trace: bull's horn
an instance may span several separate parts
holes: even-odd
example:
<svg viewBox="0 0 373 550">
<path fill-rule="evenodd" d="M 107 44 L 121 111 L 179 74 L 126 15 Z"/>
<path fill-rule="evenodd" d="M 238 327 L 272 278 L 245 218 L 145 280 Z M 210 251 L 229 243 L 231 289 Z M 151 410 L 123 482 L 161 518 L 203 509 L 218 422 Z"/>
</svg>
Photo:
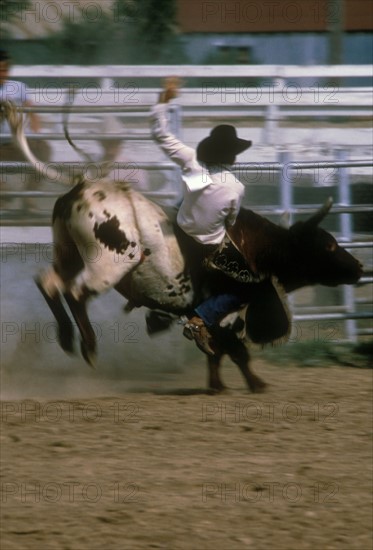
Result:
<svg viewBox="0 0 373 550">
<path fill-rule="evenodd" d="M 34 168 L 38 172 L 58 183 L 63 183 L 70 186 L 73 184 L 70 179 L 65 177 L 52 167 L 47 165 L 36 158 L 30 149 L 27 139 L 24 132 L 24 127 L 23 114 L 12 101 L 1 102 L 2 116 L 7 119 L 14 139 L 16 143 L 26 158 Z"/>
<path fill-rule="evenodd" d="M 309 225 L 315 226 L 319 225 L 331 209 L 333 202 L 333 198 L 329 197 L 325 202 L 323 206 L 305 222 Z"/>
</svg>

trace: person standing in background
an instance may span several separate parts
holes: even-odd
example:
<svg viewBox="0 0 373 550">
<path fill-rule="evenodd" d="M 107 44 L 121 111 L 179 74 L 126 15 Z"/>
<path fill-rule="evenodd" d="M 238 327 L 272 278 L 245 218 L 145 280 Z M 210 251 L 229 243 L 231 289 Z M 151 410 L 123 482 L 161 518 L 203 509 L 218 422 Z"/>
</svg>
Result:
<svg viewBox="0 0 373 550">
<path fill-rule="evenodd" d="M 31 107 L 32 103 L 27 97 L 27 87 L 23 82 L 15 81 L 8 79 L 11 66 L 11 59 L 7 51 L 0 49 L 0 101 L 11 101 L 19 106 L 26 107 Z M 25 160 L 21 152 L 12 140 L 10 128 L 6 120 L 0 122 L 0 161 L 22 162 Z M 41 140 L 33 140 L 31 139 L 29 143 L 31 149 L 35 156 L 44 162 L 49 162 L 51 154 L 51 149 L 47 141 Z M 40 175 L 28 173 L 25 179 L 25 190 L 28 191 L 38 189 Z M 35 113 L 29 113 L 28 117 L 30 129 L 34 133 L 40 133 L 41 124 L 39 116 Z M 35 213 L 37 210 L 34 199 L 26 197 L 23 202 L 23 209 L 29 213 Z M 6 207 L 11 199 L 6 199 L 2 198 L 1 203 L 2 208 Z M 5 182 L 1 180 L 0 185 L 1 191 L 8 187 Z"/>
</svg>

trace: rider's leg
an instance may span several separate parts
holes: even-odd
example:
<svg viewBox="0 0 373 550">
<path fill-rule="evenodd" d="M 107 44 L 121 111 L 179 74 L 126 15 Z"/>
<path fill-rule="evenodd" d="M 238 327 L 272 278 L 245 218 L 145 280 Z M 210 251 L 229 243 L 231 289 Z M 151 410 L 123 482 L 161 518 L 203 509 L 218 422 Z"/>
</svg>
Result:
<svg viewBox="0 0 373 550">
<path fill-rule="evenodd" d="M 194 339 L 198 347 L 203 351 L 209 355 L 215 355 L 211 346 L 212 340 L 212 336 L 209 330 L 215 325 L 217 325 L 222 318 L 229 313 L 238 309 L 243 305 L 243 299 L 241 294 L 226 293 L 212 296 L 203 302 L 194 310 L 195 314 L 185 326 L 184 335 L 190 339 Z"/>
<path fill-rule="evenodd" d="M 253 272 L 252 267 L 248 265 L 240 253 L 228 239 L 223 245 L 202 245 L 196 254 L 197 260 L 196 265 L 208 267 L 222 271 L 227 277 L 227 285 L 224 292 L 214 295 L 204 301 L 194 310 L 195 314 L 185 326 L 184 335 L 190 339 L 194 339 L 198 347 L 207 354 L 215 355 L 211 345 L 212 341 L 211 328 L 219 323 L 224 316 L 240 308 L 246 301 L 248 288 L 247 283 L 252 282 L 258 282 L 262 279 L 262 275 Z"/>
<path fill-rule="evenodd" d="M 230 293 L 221 294 L 212 296 L 200 304 L 200 305 L 194 309 L 198 316 L 203 320 L 207 327 L 211 327 L 219 323 L 222 318 L 229 313 L 238 309 L 242 306 L 244 302 L 243 298 L 238 294 Z"/>
</svg>

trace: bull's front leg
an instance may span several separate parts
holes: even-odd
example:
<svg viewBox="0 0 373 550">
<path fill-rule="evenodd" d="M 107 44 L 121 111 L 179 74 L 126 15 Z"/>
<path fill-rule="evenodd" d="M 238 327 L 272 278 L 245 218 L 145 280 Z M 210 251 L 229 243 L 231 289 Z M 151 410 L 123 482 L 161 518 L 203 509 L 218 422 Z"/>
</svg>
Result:
<svg viewBox="0 0 373 550">
<path fill-rule="evenodd" d="M 217 343 L 214 349 L 218 349 L 219 365 L 221 357 L 226 353 L 239 368 L 248 386 L 252 392 L 262 392 L 267 384 L 250 369 L 250 355 L 246 345 L 237 335 L 233 329 L 225 328 L 221 328 L 215 331 L 214 340 Z M 220 376 L 217 374 L 218 380 Z M 216 370 L 219 369 L 217 365 Z"/>
<path fill-rule="evenodd" d="M 221 359 L 223 355 L 217 351 L 213 356 L 209 355 L 207 356 L 208 368 L 208 384 L 209 388 L 215 392 L 221 392 L 225 390 L 226 386 L 222 382 L 220 378 L 219 367 L 220 369 Z"/>
<path fill-rule="evenodd" d="M 267 384 L 251 370 L 250 365 L 250 355 L 248 350 L 246 346 L 243 341 L 236 337 L 237 341 L 234 346 L 230 349 L 228 353 L 232 361 L 237 364 L 240 370 L 246 381 L 248 386 L 253 393 L 258 393 L 263 392 Z"/>
</svg>

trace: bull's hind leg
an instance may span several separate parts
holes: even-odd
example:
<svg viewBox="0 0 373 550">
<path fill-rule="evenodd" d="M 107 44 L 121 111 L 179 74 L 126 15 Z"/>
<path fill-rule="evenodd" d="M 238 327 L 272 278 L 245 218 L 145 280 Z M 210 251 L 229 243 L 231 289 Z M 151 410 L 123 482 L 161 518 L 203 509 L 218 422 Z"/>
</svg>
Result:
<svg viewBox="0 0 373 550">
<path fill-rule="evenodd" d="M 50 279 L 53 277 L 57 279 L 58 276 L 52 268 L 50 271 L 38 276 L 35 280 L 38 287 L 55 317 L 58 325 L 58 338 L 60 346 L 66 353 L 74 353 L 74 329 L 73 324 L 63 305 L 60 293 L 58 292 L 51 293 Z M 86 302 L 89 295 L 83 296 L 77 301 L 68 291 L 63 294 L 67 303 L 76 322 L 81 335 L 81 349 L 84 359 L 92 366 L 94 366 L 96 351 L 96 339 L 95 334 L 89 320 L 86 310 Z"/>
<path fill-rule="evenodd" d="M 59 288 L 55 288 L 55 292 L 51 292 L 50 282 L 52 277 L 57 280 L 58 276 L 52 268 L 47 273 L 39 274 L 35 279 L 36 284 L 45 299 L 57 322 L 58 328 L 58 340 L 61 347 L 66 353 L 74 353 L 74 330 L 72 322 L 63 305 L 59 291 Z M 49 278 L 49 284 L 46 282 Z"/>
<path fill-rule="evenodd" d="M 122 278 L 138 265 L 141 260 L 140 252 L 136 251 L 131 256 L 115 253 L 107 247 L 100 247 L 96 242 L 93 256 L 88 257 L 88 253 L 81 244 L 79 248 L 81 257 L 85 257 L 84 267 L 69 284 L 65 296 L 66 301 L 77 324 L 81 337 L 81 347 L 82 355 L 89 365 L 94 366 L 96 357 L 96 335 L 89 320 L 86 307 L 89 299 L 109 290 L 117 285 Z M 89 246 L 93 244 L 88 242 Z"/>
<path fill-rule="evenodd" d="M 35 281 L 39 289 L 56 319 L 58 326 L 58 339 L 62 349 L 68 353 L 74 352 L 74 330 L 72 322 L 67 312 L 61 299 L 61 295 L 65 293 L 68 281 L 74 278 L 84 265 L 78 250 L 71 238 L 64 221 L 59 218 L 55 218 L 53 226 L 54 248 L 54 256 L 53 265 L 37 275 Z"/>
<path fill-rule="evenodd" d="M 89 292 L 82 294 L 78 301 L 69 291 L 65 295 L 65 299 L 76 322 L 81 336 L 81 352 L 86 362 L 93 367 L 95 366 L 96 352 L 96 336 L 88 316 L 86 307 L 87 301 L 90 296 Z"/>
</svg>

